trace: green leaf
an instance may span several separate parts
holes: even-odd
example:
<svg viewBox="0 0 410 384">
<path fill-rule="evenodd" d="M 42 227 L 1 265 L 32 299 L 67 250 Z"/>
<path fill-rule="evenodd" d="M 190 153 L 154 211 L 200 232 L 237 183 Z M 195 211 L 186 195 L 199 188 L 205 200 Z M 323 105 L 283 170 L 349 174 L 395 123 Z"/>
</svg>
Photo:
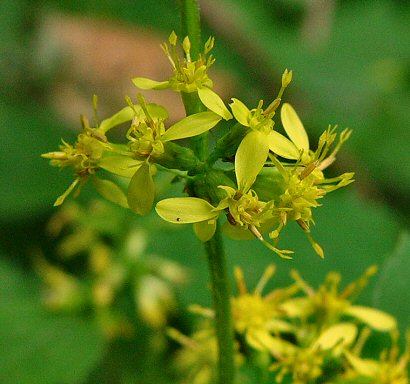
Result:
<svg viewBox="0 0 410 384">
<path fill-rule="evenodd" d="M 152 208 L 155 196 L 155 187 L 154 182 L 152 178 L 151 171 L 151 165 L 148 163 L 143 163 L 131 179 L 128 188 L 128 204 L 130 208 L 135 212 L 140 215 L 146 215 Z"/>
<path fill-rule="evenodd" d="M 208 87 L 198 88 L 198 95 L 201 101 L 207 108 L 220 116 L 225 120 L 229 120 L 233 117 L 218 94 L 217 94 Z"/>
<path fill-rule="evenodd" d="M 104 340 L 98 326 L 94 322 L 72 317 L 52 314 L 45 311 L 39 302 L 38 283 L 26 273 L 21 273 L 4 259 L 0 259 L 0 298 L 0 345 L 7 347 L 7 354 L 4 349 L 0 357 L 0 382 L 5 383 L 34 384 L 52 384 L 56 383 L 67 384 L 83 382 L 101 359 L 104 352 Z"/>
<path fill-rule="evenodd" d="M 257 176 L 263 167 L 268 155 L 269 149 L 267 137 L 265 134 L 257 131 L 251 131 L 244 138 L 238 148 L 235 158 L 235 169 L 237 180 L 239 190 L 246 193 L 250 188 L 254 182 Z"/>
<path fill-rule="evenodd" d="M 209 130 L 215 126 L 221 119 L 221 117 L 213 112 L 202 112 L 185 117 L 181 120 L 167 129 L 167 130 L 161 138 L 162 141 L 168 141 L 186 138 L 196 136 Z"/>
<path fill-rule="evenodd" d="M 410 306 L 404 304 L 409 296 L 410 288 L 410 232 L 405 231 L 401 234 L 395 250 L 385 261 L 380 268 L 379 277 L 375 287 L 373 298 L 373 302 L 375 306 L 388 312 L 395 315 L 399 323 L 400 329 L 404 332 L 410 323 Z"/>
<path fill-rule="evenodd" d="M 92 177 L 92 181 L 98 193 L 102 196 L 108 200 L 125 208 L 128 208 L 127 198 L 122 190 L 116 184 L 109 180 L 103 179 L 98 178 L 97 176 Z"/>
<path fill-rule="evenodd" d="M 132 79 L 132 81 L 138 88 L 146 90 L 153 89 L 157 90 L 161 90 L 169 88 L 169 82 L 167 81 L 163 81 L 161 82 L 149 79 L 147 78 L 137 77 Z"/>
<path fill-rule="evenodd" d="M 194 197 L 181 197 L 179 198 L 171 198 L 162 200 L 156 204 L 156 211 L 161 218 L 172 223 L 178 224 L 195 223 L 202 222 L 208 220 L 215 219 L 220 213 L 216 212 L 213 206 L 206 201 L 202 199 Z"/>
<path fill-rule="evenodd" d="M 99 128 L 105 132 L 106 132 L 112 128 L 125 122 L 128 121 L 132 120 L 134 116 L 134 110 L 129 106 L 127 106 L 109 118 L 108 118 L 104 120 L 100 123 Z"/>
</svg>

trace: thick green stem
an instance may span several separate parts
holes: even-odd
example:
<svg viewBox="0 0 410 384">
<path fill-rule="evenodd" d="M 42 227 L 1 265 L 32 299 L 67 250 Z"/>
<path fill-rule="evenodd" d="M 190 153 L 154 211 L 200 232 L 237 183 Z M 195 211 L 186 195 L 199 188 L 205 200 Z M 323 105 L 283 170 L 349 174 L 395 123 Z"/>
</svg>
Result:
<svg viewBox="0 0 410 384">
<path fill-rule="evenodd" d="M 232 322 L 231 305 L 230 301 L 231 295 L 229 278 L 226 260 L 220 228 L 218 223 L 215 235 L 212 239 L 205 243 L 205 248 L 207 253 L 213 299 L 213 304 L 215 312 L 215 325 L 219 351 L 218 368 L 218 375 L 217 384 L 233 384 L 235 375 L 234 356 L 234 342 Z"/>
<path fill-rule="evenodd" d="M 215 326 L 218 345 L 218 375 L 217 384 L 233 384 L 235 375 L 234 356 L 234 343 L 231 308 L 230 300 L 231 296 L 230 289 L 230 284 L 225 255 L 219 224 L 218 224 L 215 235 L 212 239 L 205 243 L 205 248 L 207 253 L 213 299 L 213 303 L 215 314 Z M 201 50 L 201 36 L 199 6 L 197 0 L 179 0 L 182 22 L 182 27 L 183 37 L 188 36 L 191 43 L 191 60 L 198 60 Z M 187 115 L 200 112 L 206 110 L 199 98 L 197 92 L 191 93 L 182 93 L 182 98 L 186 111 Z M 197 157 L 203 162 L 208 156 L 208 135 L 205 133 L 194 138 L 194 151 Z"/>
</svg>

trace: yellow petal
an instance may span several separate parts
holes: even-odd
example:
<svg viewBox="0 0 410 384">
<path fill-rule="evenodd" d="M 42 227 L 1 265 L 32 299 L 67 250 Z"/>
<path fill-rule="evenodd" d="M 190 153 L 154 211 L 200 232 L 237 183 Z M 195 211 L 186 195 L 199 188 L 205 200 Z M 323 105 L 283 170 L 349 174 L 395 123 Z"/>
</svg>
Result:
<svg viewBox="0 0 410 384">
<path fill-rule="evenodd" d="M 201 101 L 207 108 L 220 116 L 226 120 L 232 119 L 232 114 L 231 114 L 218 94 L 217 94 L 208 87 L 198 88 L 198 95 Z"/>
<path fill-rule="evenodd" d="M 280 310 L 284 312 L 288 317 L 294 318 L 307 317 L 310 313 L 311 312 L 309 299 L 308 298 L 300 297 L 301 298 L 296 298 L 290 299 L 281 304 L 280 305 Z"/>
<path fill-rule="evenodd" d="M 151 173 L 150 164 L 148 163 L 143 163 L 131 179 L 128 188 L 128 194 L 127 198 L 129 207 L 138 214 L 143 215 L 147 214 L 151 210 L 153 203 L 155 195 L 155 188 Z"/>
<path fill-rule="evenodd" d="M 135 173 L 139 167 L 143 162 L 139 160 L 136 160 L 126 156 L 116 155 L 111 156 L 106 156 L 99 160 L 98 166 L 103 169 L 111 173 L 128 178 L 131 178 Z"/>
<path fill-rule="evenodd" d="M 92 181 L 98 193 L 102 196 L 108 200 L 125 208 L 129 208 L 128 207 L 127 199 L 124 193 L 116 184 L 109 180 L 104 180 L 97 177 L 92 177 Z"/>
<path fill-rule="evenodd" d="M 326 350 L 334 348 L 337 344 L 337 349 L 336 354 L 340 354 L 343 347 L 351 345 L 355 340 L 357 336 L 357 328 L 354 324 L 345 322 L 346 323 L 339 323 L 330 327 L 320 334 L 320 335 L 311 348 L 316 349 Z"/>
<path fill-rule="evenodd" d="M 171 198 L 163 200 L 157 203 L 156 208 L 155 208 L 159 216 L 166 221 L 177 224 L 196 223 L 208 220 L 215 219 L 219 214 L 219 212 L 215 212 L 213 206 L 206 201 L 202 199 L 194 197 L 181 197 L 179 198 Z"/>
<path fill-rule="evenodd" d="M 161 138 L 162 141 L 167 141 L 181 139 L 196 136 L 209 130 L 215 126 L 222 118 L 214 112 L 201 112 L 186 117 L 170 127 L 164 134 Z"/>
<path fill-rule="evenodd" d="M 291 354 L 293 354 L 296 350 L 295 346 L 288 342 L 278 337 L 275 337 L 265 330 L 260 328 L 249 330 L 246 335 L 246 342 L 254 348 L 258 350 L 266 351 L 267 350 L 275 356 L 281 356 Z"/>
<path fill-rule="evenodd" d="M 284 103 L 281 109 L 281 120 L 284 128 L 286 132 L 289 137 L 299 150 L 303 150 L 307 154 L 309 150 L 309 142 L 307 134 L 303 125 L 296 112 L 290 104 Z"/>
<path fill-rule="evenodd" d="M 132 81 L 138 88 L 147 90 L 150 89 L 162 90 L 168 88 L 169 88 L 169 82 L 167 81 L 160 82 L 145 78 L 137 77 L 132 79 Z"/>
<path fill-rule="evenodd" d="M 99 126 L 99 129 L 105 132 L 114 127 L 127 121 L 131 121 L 134 116 L 134 110 L 129 106 L 127 106 L 109 118 L 106 119 L 101 122 Z"/>
<path fill-rule="evenodd" d="M 193 226 L 194 231 L 196 235 L 201 241 L 205 242 L 210 240 L 214 235 L 216 228 L 216 221 L 217 220 L 213 219 L 212 220 L 208 220 L 200 222 L 194 223 Z"/>
<path fill-rule="evenodd" d="M 235 98 L 232 98 L 233 103 L 229 103 L 232 110 L 232 112 L 235 118 L 238 122 L 244 126 L 249 127 L 249 123 L 250 111 L 244 103 L 239 100 Z"/>
<path fill-rule="evenodd" d="M 372 328 L 379 331 L 386 332 L 391 331 L 397 328 L 397 322 L 395 318 L 388 314 L 382 311 L 376 309 L 363 306 L 358 306 L 351 306 L 344 312 L 347 314 L 358 319 L 366 324 Z"/>
<path fill-rule="evenodd" d="M 344 354 L 348 361 L 356 372 L 360 375 L 371 377 L 375 377 L 379 370 L 379 367 L 376 361 L 368 359 L 363 359 L 350 353 L 346 351 L 345 350 Z"/>
<path fill-rule="evenodd" d="M 296 146 L 288 139 L 279 133 L 275 131 L 271 131 L 268 136 L 269 148 L 272 152 L 282 157 L 287 159 L 298 160 L 300 156 L 300 153 Z"/>
<path fill-rule="evenodd" d="M 239 146 L 235 156 L 235 169 L 239 190 L 246 193 L 250 188 L 254 182 L 257 176 L 263 167 L 268 155 L 269 149 L 267 137 L 266 135 L 258 131 L 250 131 L 244 138 Z"/>
</svg>

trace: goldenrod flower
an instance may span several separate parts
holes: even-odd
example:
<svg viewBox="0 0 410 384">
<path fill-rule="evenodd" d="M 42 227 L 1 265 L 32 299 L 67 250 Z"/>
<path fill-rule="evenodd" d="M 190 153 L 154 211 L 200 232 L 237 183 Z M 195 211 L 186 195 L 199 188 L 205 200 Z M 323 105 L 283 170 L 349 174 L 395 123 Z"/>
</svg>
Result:
<svg viewBox="0 0 410 384">
<path fill-rule="evenodd" d="M 282 79 L 282 86 L 276 99 L 263 111 L 263 100 L 260 100 L 256 108 L 249 110 L 247 106 L 235 97 L 230 105 L 235 119 L 242 125 L 249 128 L 249 130 L 240 144 L 235 155 L 235 165 L 239 164 L 241 173 L 240 177 L 243 183 L 239 188 L 250 188 L 256 177 L 263 167 L 267 159 L 270 150 L 274 152 L 278 148 L 283 144 L 284 148 L 283 151 L 291 151 L 293 155 L 298 156 L 298 151 L 291 142 L 289 146 L 288 140 L 281 140 L 282 136 L 273 130 L 274 124 L 273 118 L 280 103 L 282 95 L 286 87 L 290 82 L 292 71 L 285 70 Z"/>
<path fill-rule="evenodd" d="M 255 180 L 258 171 L 257 167 L 249 167 L 248 164 L 238 161 L 235 170 L 238 187 L 239 188 L 235 189 L 229 186 L 218 186 L 226 192 L 227 197 L 221 200 L 216 207 L 212 205 L 207 201 L 203 199 L 195 197 L 182 197 L 165 199 L 157 203 L 156 210 L 159 216 L 165 220 L 175 224 L 194 224 L 195 233 L 203 241 L 208 241 L 214 234 L 216 227 L 216 220 L 221 213 L 226 213 L 227 221 L 224 226 L 224 232 L 233 238 L 240 239 L 245 239 L 255 237 L 280 256 L 284 258 L 288 258 L 291 251 L 285 250 L 280 250 L 273 246 L 263 238 L 262 233 L 268 231 L 278 220 L 274 217 L 273 206 L 273 202 L 264 202 L 259 200 L 255 192 L 249 188 L 253 185 L 248 180 Z M 247 168 L 248 172 L 243 172 L 243 167 Z"/>
<path fill-rule="evenodd" d="M 350 284 L 341 292 L 339 292 L 339 286 L 341 278 L 340 274 L 333 272 L 329 273 L 324 284 L 315 290 L 306 283 L 296 271 L 292 271 L 292 276 L 301 289 L 306 293 L 306 297 L 301 297 L 290 299 L 282 305 L 282 309 L 286 312 L 288 316 L 294 318 L 305 319 L 312 315 L 315 316 L 318 327 L 326 327 L 335 323 L 339 322 L 342 317 L 351 317 L 356 319 L 377 331 L 388 332 L 397 329 L 397 322 L 392 316 L 382 311 L 373 308 L 357 305 L 353 305 L 348 298 L 353 295 L 358 293 L 367 283 L 370 277 L 376 273 L 377 268 L 372 266 L 356 281 Z"/>
<path fill-rule="evenodd" d="M 188 37 L 185 37 L 182 43 L 182 48 L 186 56 L 181 60 L 176 50 L 177 40 L 176 34 L 172 32 L 169 38 L 170 47 L 165 43 L 161 46 L 174 69 L 174 76 L 165 81 L 160 82 L 145 78 L 138 77 L 133 79 L 134 84 L 141 89 L 152 89 L 161 90 L 170 88 L 175 91 L 185 93 L 191 93 L 196 92 L 202 102 L 207 108 L 226 120 L 233 118 L 231 114 L 218 94 L 212 90 L 213 84 L 212 80 L 208 76 L 208 70 L 216 60 L 208 53 L 212 50 L 214 43 L 214 38 L 211 36 L 205 44 L 203 53 L 194 62 L 191 57 L 190 50 L 191 45 Z"/>
<path fill-rule="evenodd" d="M 406 336 L 406 345 L 405 350 L 400 357 L 398 342 L 398 332 L 392 332 L 391 336 L 393 340 L 393 346 L 389 349 L 385 349 L 381 354 L 379 360 L 362 358 L 357 353 L 353 352 L 345 351 L 344 354 L 348 364 L 348 368 L 345 377 L 352 378 L 362 377 L 371 380 L 372 383 L 383 384 L 409 384 L 408 370 L 408 366 L 410 359 L 410 332 Z"/>
<path fill-rule="evenodd" d="M 79 135 L 75 144 L 71 145 L 62 140 L 62 144 L 59 152 L 51 152 L 40 155 L 51 160 L 51 165 L 62 168 L 69 167 L 73 168 L 76 176 L 76 178 L 66 191 L 55 201 L 54 206 L 58 206 L 62 204 L 67 196 L 78 186 L 75 196 L 79 194 L 81 188 L 90 177 L 99 193 L 106 198 L 124 207 L 128 207 L 125 196 L 122 191 L 117 185 L 110 181 L 100 179 L 94 176 L 102 164 L 103 159 L 106 153 L 110 151 L 111 147 L 106 138 L 106 133 L 112 128 L 124 122 L 131 120 L 133 116 L 133 111 L 130 107 L 126 107 L 111 117 L 102 121 L 96 128 L 91 128 L 87 119 L 82 118 L 83 130 Z M 96 116 L 96 98 L 94 98 L 94 108 Z"/>
</svg>

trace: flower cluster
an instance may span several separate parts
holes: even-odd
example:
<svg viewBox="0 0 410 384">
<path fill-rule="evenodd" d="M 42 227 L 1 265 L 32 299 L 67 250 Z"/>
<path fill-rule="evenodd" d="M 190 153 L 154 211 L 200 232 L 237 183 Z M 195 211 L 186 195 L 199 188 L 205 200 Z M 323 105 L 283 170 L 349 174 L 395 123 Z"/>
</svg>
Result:
<svg viewBox="0 0 410 384">
<path fill-rule="evenodd" d="M 324 284 L 315 289 L 302 279 L 295 270 L 291 274 L 295 282 L 287 287 L 275 289 L 264 295 L 263 290 L 276 269 L 272 264 L 266 270 L 253 291 L 249 292 L 241 269 L 236 268 L 235 272 L 238 294 L 232 298 L 233 323 L 235 332 L 237 363 L 240 373 L 242 366 L 253 366 L 255 377 L 260 377 L 260 382 L 291 382 L 297 384 L 344 383 L 408 384 L 407 368 L 410 356 L 410 337 L 402 356 L 398 344 L 398 334 L 396 320 L 388 314 L 376 309 L 354 304 L 348 299 L 357 294 L 367 284 L 368 278 L 376 272 L 376 267 L 370 267 L 363 276 L 339 292 L 340 274 L 330 272 Z M 170 331 L 171 336 L 182 344 L 182 348 L 177 357 L 177 367 L 190 376 L 191 382 L 211 383 L 213 378 L 208 375 L 203 376 L 202 368 L 208 372 L 215 353 L 214 349 L 209 347 L 210 337 L 198 340 L 198 335 L 205 333 L 212 336 L 212 325 L 203 322 L 201 328 L 193 334 L 192 338 L 180 334 L 174 330 Z M 362 356 L 369 336 L 376 337 L 384 335 L 390 336 L 390 345 L 379 355 L 375 355 L 371 358 Z M 213 310 L 196 306 L 192 309 L 211 321 L 213 317 Z M 200 356 L 207 356 L 206 366 Z M 208 380 L 198 380 L 205 376 Z"/>
<path fill-rule="evenodd" d="M 98 122 L 95 102 L 95 125 L 93 129 L 85 118 L 82 131 L 73 145 L 64 142 L 59 151 L 47 153 L 42 156 L 51 160 L 51 164 L 60 168 L 71 167 L 75 174 L 75 180 L 63 195 L 54 204 L 59 206 L 78 185 L 76 195 L 87 180 L 91 179 L 98 192 L 104 197 L 141 215 L 149 214 L 155 202 L 155 173 L 168 172 L 176 175 L 176 181 L 183 181 L 182 189 L 190 196 L 165 198 L 157 203 L 155 209 L 161 218 L 174 224 L 192 224 L 199 239 L 205 242 L 213 238 L 219 218 L 227 218 L 222 228 L 228 236 L 237 239 L 256 238 L 283 258 L 291 258 L 292 250 L 280 250 L 277 245 L 282 228 L 292 221 L 297 222 L 306 234 L 315 251 L 323 258 L 324 252 L 311 236 L 310 227 L 313 222 L 312 209 L 320 205 L 319 200 L 329 192 L 353 182 L 353 172 L 327 179 L 322 172 L 335 161 L 337 152 L 350 135 L 350 130 L 344 130 L 338 137 L 336 127 L 327 129 L 320 137 L 316 149 L 311 149 L 307 132 L 293 107 L 287 103 L 281 104 L 284 92 L 292 80 L 292 71 L 284 70 L 278 94 L 265 109 L 262 99 L 255 108 L 250 109 L 239 99 L 233 98 L 228 108 L 213 88 L 208 72 L 215 60 L 210 53 L 215 39 L 210 38 L 197 58 L 191 57 L 191 46 L 188 36 L 182 40 L 183 58 L 179 56 L 177 35 L 171 33 L 168 44 L 161 46 L 173 67 L 173 75 L 167 80 L 161 82 L 139 77 L 132 80 L 141 89 L 171 89 L 181 94 L 188 116 L 170 126 L 167 125 L 168 112 L 163 106 L 148 103 L 140 93 L 137 104 L 127 97 L 128 105 L 108 119 Z M 196 139 L 217 126 L 222 119 L 228 122 L 223 125 L 227 130 L 210 151 L 206 143 L 205 153 L 199 154 L 194 144 Z M 124 143 L 112 143 L 108 136 L 109 130 L 124 124 L 128 124 Z M 276 129 L 276 115 L 280 106 L 280 120 L 287 137 Z M 117 177 L 128 179 L 127 191 L 123 191 L 122 183 Z M 109 173 L 109 179 L 99 177 Z"/>
<path fill-rule="evenodd" d="M 123 309 L 120 304 L 127 297 L 132 297 L 133 302 L 129 305 L 135 308 L 135 316 L 154 329 L 163 328 L 176 307 L 175 287 L 185 282 L 187 278 L 187 271 L 176 263 L 146 252 L 147 237 L 145 231 L 137 225 L 128 225 L 129 219 L 126 211 L 101 201 L 96 201 L 85 209 L 72 202 L 66 205 L 52 217 L 48 225 L 48 233 L 59 240 L 56 252 L 59 260 L 52 263 L 41 256 L 37 256 L 34 261 L 36 269 L 44 282 L 44 303 L 51 310 L 59 312 L 82 313 L 93 313 L 108 338 L 128 335 L 133 329 L 134 317 L 130 317 L 128 312 Z M 80 270 L 71 268 L 73 261 L 83 266 Z"/>
</svg>

